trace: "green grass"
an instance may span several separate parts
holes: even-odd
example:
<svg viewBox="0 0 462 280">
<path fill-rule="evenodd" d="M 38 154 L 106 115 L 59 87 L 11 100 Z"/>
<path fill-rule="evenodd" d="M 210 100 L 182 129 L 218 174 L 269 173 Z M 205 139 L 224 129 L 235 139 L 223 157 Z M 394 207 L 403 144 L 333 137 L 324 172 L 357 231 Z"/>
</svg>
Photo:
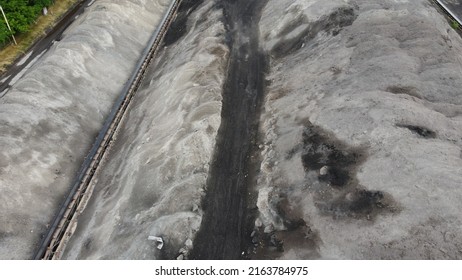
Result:
<svg viewBox="0 0 462 280">
<path fill-rule="evenodd" d="M 451 26 L 452 28 L 457 30 L 458 29 L 460 28 L 460 24 L 455 20 L 452 20 L 451 22 Z"/>
<path fill-rule="evenodd" d="M 2 74 L 6 71 L 7 67 L 14 63 L 17 58 L 26 53 L 35 42 L 46 34 L 46 31 L 53 27 L 70 8 L 81 0 L 61 0 L 56 2 L 51 6 L 49 7 L 47 16 L 40 16 L 34 25 L 28 33 L 16 37 L 18 44 L 17 46 L 11 44 L 0 50 L 0 74 Z"/>
</svg>

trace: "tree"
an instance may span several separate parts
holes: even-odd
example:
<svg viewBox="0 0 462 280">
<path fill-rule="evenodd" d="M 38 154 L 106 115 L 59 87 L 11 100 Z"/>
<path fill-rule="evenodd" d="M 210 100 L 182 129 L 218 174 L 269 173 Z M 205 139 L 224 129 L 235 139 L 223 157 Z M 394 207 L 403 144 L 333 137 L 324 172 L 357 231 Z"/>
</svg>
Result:
<svg viewBox="0 0 462 280">
<path fill-rule="evenodd" d="M 2 18 L 0 21 L 0 46 L 1 46 L 10 40 L 9 39 L 9 38 L 11 35 L 8 29 L 7 28 L 6 24 Z"/>
<path fill-rule="evenodd" d="M 46 7 L 50 6 L 53 2 L 53 0 L 30 0 L 29 2 L 34 6 Z"/>
<path fill-rule="evenodd" d="M 7 17 L 11 27 L 14 35 L 25 33 L 29 31 L 31 26 L 39 16 L 43 7 L 47 7 L 53 3 L 53 0 L 0 0 L 0 4 L 2 7 Z M 0 22 L 0 45 L 2 45 L 9 41 L 8 37 L 11 35 L 6 27 L 5 23 L 2 19 Z"/>
</svg>

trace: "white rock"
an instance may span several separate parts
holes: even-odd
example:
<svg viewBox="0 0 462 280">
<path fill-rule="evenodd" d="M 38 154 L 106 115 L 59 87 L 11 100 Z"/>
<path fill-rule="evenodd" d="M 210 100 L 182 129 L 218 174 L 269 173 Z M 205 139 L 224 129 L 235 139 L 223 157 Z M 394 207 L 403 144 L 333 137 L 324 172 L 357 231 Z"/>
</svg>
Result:
<svg viewBox="0 0 462 280">
<path fill-rule="evenodd" d="M 270 233 L 274 231 L 274 228 L 272 224 L 269 225 L 264 228 L 264 233 Z"/>
<path fill-rule="evenodd" d="M 154 236 L 150 236 L 149 235 L 148 240 L 153 241 L 154 241 L 157 243 L 157 247 L 160 251 L 163 247 L 164 243 L 162 238 L 160 237 Z"/>
<path fill-rule="evenodd" d="M 263 226 L 263 224 L 260 218 L 257 218 L 255 221 L 255 227 L 259 228 Z"/>
<path fill-rule="evenodd" d="M 193 212 L 197 212 L 199 209 L 198 205 L 197 204 L 193 204 L 192 210 Z"/>
<path fill-rule="evenodd" d="M 193 245 L 193 241 L 191 239 L 187 239 L 185 243 L 185 245 L 188 249 L 192 249 Z"/>
</svg>

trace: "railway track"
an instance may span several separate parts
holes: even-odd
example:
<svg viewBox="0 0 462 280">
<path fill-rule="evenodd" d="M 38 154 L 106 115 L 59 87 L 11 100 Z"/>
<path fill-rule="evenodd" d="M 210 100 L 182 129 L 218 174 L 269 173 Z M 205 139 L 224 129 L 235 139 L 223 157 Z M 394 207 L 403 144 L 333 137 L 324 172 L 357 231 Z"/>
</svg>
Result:
<svg viewBox="0 0 462 280">
<path fill-rule="evenodd" d="M 59 210 L 58 214 L 55 216 L 33 258 L 46 260 L 60 259 L 67 243 L 75 230 L 77 226 L 77 220 L 79 215 L 84 209 L 91 195 L 93 189 L 95 175 L 106 154 L 110 147 L 132 99 L 140 85 L 148 66 L 156 54 L 170 25 L 174 19 L 182 0 L 173 0 L 162 20 L 157 30 L 155 31 L 135 68 L 136 69 L 125 85 L 121 93 L 112 109 L 88 155 L 85 159 L 78 173 L 71 186 L 71 190 Z"/>
</svg>

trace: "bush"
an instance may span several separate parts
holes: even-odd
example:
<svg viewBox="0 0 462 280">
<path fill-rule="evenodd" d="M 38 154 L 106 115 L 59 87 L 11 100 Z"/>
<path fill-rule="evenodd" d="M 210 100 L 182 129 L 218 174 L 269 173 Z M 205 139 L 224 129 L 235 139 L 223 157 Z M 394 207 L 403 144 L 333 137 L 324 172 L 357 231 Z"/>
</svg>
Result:
<svg viewBox="0 0 462 280">
<path fill-rule="evenodd" d="M 7 17 L 11 27 L 14 35 L 17 35 L 28 32 L 33 22 L 37 19 L 41 12 L 42 8 L 48 6 L 52 4 L 53 0 L 0 0 L 0 4 L 2 7 Z M 8 42 L 11 35 L 2 17 L 1 16 L 0 25 L 0 46 Z"/>
<path fill-rule="evenodd" d="M 0 47 L 4 45 L 5 43 L 9 41 L 10 33 L 8 30 L 6 25 L 3 19 L 3 17 L 0 21 Z"/>
</svg>

